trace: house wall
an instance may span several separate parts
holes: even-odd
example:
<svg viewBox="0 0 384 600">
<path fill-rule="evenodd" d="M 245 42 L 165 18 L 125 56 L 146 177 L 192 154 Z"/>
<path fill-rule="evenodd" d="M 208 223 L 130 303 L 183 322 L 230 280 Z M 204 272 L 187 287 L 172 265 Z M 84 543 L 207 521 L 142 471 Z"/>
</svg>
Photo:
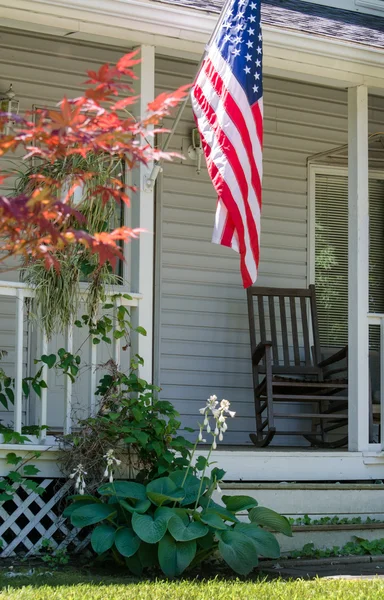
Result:
<svg viewBox="0 0 384 600">
<path fill-rule="evenodd" d="M 186 157 L 165 165 L 157 196 L 157 238 L 158 260 L 157 302 L 159 307 L 155 329 L 159 330 L 157 382 L 162 388 L 162 397 L 173 401 L 181 414 L 184 426 L 196 426 L 199 408 L 210 394 L 230 400 L 237 415 L 225 437 L 228 444 L 250 444 L 248 434 L 254 430 L 254 415 L 246 296 L 241 284 L 238 255 L 233 250 L 210 244 L 216 203 L 215 194 L 204 166 L 200 175 L 196 175 L 196 163 Z M 258 284 L 275 287 L 307 287 L 309 251 L 308 229 L 309 209 L 307 186 L 307 158 L 347 142 L 347 91 L 266 77 L 264 81 L 265 133 L 261 259 Z M 158 57 L 156 65 L 156 83 L 158 92 L 169 90 L 193 80 L 197 67 L 191 63 Z M 173 141 L 172 149 L 186 156 L 193 124 L 190 108 L 185 111 Z M 384 118 L 384 104 L 381 98 L 371 98 L 370 131 L 379 131 Z M 298 429 L 294 420 L 281 423 L 281 430 Z M 279 437 L 273 443 L 286 445 L 289 439 Z M 290 438 L 289 443 L 302 444 L 302 438 Z M 165 125 L 171 127 L 170 119 Z"/>
</svg>

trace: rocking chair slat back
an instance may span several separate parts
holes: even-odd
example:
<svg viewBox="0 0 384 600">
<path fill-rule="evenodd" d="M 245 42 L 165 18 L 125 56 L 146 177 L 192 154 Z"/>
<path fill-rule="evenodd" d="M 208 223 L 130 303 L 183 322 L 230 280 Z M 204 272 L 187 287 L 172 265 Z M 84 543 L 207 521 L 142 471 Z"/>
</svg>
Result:
<svg viewBox="0 0 384 600">
<path fill-rule="evenodd" d="M 307 289 L 295 289 L 252 287 L 248 289 L 248 309 L 252 354 L 260 342 L 269 342 L 272 346 L 272 368 L 275 373 L 313 374 L 321 371 L 317 366 L 321 360 L 320 345 L 316 307 L 315 287 L 311 286 Z M 260 374 L 265 373 L 265 364 L 261 363 L 258 368 Z"/>
</svg>

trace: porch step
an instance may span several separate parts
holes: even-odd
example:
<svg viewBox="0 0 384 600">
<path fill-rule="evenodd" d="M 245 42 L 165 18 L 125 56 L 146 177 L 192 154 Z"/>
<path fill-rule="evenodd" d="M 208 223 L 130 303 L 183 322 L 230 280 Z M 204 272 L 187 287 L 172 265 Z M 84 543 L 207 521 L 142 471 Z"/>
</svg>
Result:
<svg viewBox="0 0 384 600">
<path fill-rule="evenodd" d="M 313 484 L 312 483 L 222 483 L 222 494 L 231 495 L 247 495 L 256 499 L 259 505 L 270 508 L 288 517 L 296 520 L 308 515 L 312 521 L 326 517 L 353 518 L 360 517 L 363 524 L 329 524 L 323 525 L 295 526 L 292 539 L 279 534 L 278 538 L 283 554 L 302 549 L 305 544 L 312 543 L 319 549 L 331 548 L 335 546 L 342 547 L 355 536 L 370 540 L 384 538 L 384 484 L 348 483 L 319 483 Z M 368 517 L 380 522 L 367 524 L 363 523 Z M 220 502 L 219 495 L 215 499 Z"/>
<path fill-rule="evenodd" d="M 293 532 L 292 539 L 280 534 L 276 534 L 280 547 L 282 555 L 302 550 L 306 544 L 313 544 L 315 549 L 323 550 L 337 547 L 341 548 L 350 542 L 354 542 L 356 537 L 365 539 L 370 541 L 384 538 L 384 523 L 376 523 L 366 524 L 343 525 L 296 526 L 292 528 Z"/>
</svg>

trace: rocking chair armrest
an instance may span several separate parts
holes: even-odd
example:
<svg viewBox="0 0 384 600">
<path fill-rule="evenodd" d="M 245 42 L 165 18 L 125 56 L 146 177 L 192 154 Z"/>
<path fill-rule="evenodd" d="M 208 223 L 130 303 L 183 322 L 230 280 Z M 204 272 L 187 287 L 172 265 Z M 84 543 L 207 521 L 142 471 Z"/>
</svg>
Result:
<svg viewBox="0 0 384 600">
<path fill-rule="evenodd" d="M 267 351 L 267 349 L 272 347 L 272 342 L 260 342 L 257 346 L 254 352 L 253 351 L 252 360 L 253 364 L 259 364 L 260 360 L 264 357 Z"/>
<path fill-rule="evenodd" d="M 328 358 L 322 361 L 318 364 L 318 367 L 323 368 L 336 363 L 348 357 L 348 345 L 345 346 L 345 347 Z"/>
</svg>

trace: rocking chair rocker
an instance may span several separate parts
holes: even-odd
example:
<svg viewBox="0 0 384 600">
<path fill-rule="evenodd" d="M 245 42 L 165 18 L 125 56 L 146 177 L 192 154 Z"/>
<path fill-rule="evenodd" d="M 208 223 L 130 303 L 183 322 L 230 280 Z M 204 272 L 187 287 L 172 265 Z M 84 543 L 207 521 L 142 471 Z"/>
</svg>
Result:
<svg viewBox="0 0 384 600">
<path fill-rule="evenodd" d="M 333 448 L 341 447 L 347 444 L 348 439 L 344 432 L 348 421 L 348 382 L 346 378 L 339 379 L 339 375 L 346 371 L 346 367 L 340 364 L 347 356 L 347 346 L 326 360 L 321 360 L 315 286 L 310 286 L 309 289 L 287 289 L 252 287 L 247 291 L 251 347 L 256 425 L 256 433 L 250 433 L 250 440 L 258 447 L 268 446 L 275 435 L 302 435 L 314 446 Z M 311 430 L 283 431 L 275 424 L 287 419 L 302 420 L 311 423 Z M 297 409 L 293 412 L 276 413 L 276 407 L 281 404 L 303 407 L 304 413 Z M 256 318 L 258 322 L 259 344 L 256 338 Z M 332 439 L 328 442 L 327 438 L 330 431 Z M 310 327 L 312 331 L 312 339 L 310 344 Z M 336 368 L 328 369 L 331 365 L 336 365 Z"/>
</svg>

